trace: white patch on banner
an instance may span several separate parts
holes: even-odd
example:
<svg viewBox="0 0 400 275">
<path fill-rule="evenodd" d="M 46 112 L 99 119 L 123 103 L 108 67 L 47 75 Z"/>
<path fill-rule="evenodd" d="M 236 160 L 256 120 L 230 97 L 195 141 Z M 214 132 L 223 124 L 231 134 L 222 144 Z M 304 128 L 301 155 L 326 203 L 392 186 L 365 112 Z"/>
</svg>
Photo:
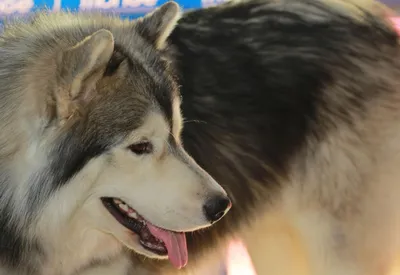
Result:
<svg viewBox="0 0 400 275">
<path fill-rule="evenodd" d="M 26 13 L 30 11 L 33 8 L 34 4 L 33 0 L 0 0 L 0 13 L 5 14 L 22 13 Z"/>
<path fill-rule="evenodd" d="M 118 8 L 120 4 L 120 0 L 80 0 L 79 10 L 96 9 L 109 9 Z"/>
<path fill-rule="evenodd" d="M 122 7 L 127 8 L 135 8 L 143 6 L 146 7 L 155 7 L 157 3 L 157 0 L 122 0 Z"/>
<path fill-rule="evenodd" d="M 231 0 L 201 0 L 201 3 L 202 7 L 208 7 L 213 6 L 224 3 L 229 1 Z"/>
</svg>

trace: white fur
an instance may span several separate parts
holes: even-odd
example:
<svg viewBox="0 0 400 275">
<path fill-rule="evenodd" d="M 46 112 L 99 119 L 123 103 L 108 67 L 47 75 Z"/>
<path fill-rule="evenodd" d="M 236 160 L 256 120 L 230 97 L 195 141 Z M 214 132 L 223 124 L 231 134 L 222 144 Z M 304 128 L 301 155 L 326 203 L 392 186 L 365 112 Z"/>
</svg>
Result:
<svg viewBox="0 0 400 275">
<path fill-rule="evenodd" d="M 399 126 L 385 128 L 385 122 L 375 123 L 375 119 L 370 120 L 367 130 L 381 127 L 382 131 L 374 131 L 375 135 L 368 135 L 372 140 L 361 140 L 344 128 L 332 132 L 322 144 L 312 144 L 315 153 L 313 157 L 298 156 L 303 160 L 295 162 L 303 169 L 293 169 L 291 180 L 283 190 L 280 198 L 274 208 L 266 210 L 250 227 L 245 229 L 243 234 L 258 275 L 321 275 L 373 275 L 377 274 L 388 275 L 395 266 L 395 261 L 400 251 L 400 211 L 398 205 L 400 198 L 400 153 L 400 146 L 399 142 L 400 130 Z M 329 166 L 324 163 L 328 158 Z M 372 158 L 369 154 L 375 154 Z"/>
<path fill-rule="evenodd" d="M 132 134 L 120 147 L 113 149 L 110 153 L 92 160 L 85 167 L 74 179 L 53 195 L 44 208 L 35 228 L 31 233 L 45 240 L 47 252 L 51 257 L 46 275 L 52 275 L 56 271 L 62 274 L 69 274 L 82 267 L 93 259 L 110 259 L 121 253 L 123 245 L 141 254 L 154 258 L 165 258 L 149 252 L 140 246 L 137 236 L 118 223 L 100 202 L 100 197 L 111 197 L 120 198 L 132 207 L 141 215 L 154 224 L 160 227 L 176 231 L 191 231 L 211 225 L 204 216 L 202 208 L 208 196 L 215 193 L 225 194 L 222 188 L 210 178 L 205 180 L 185 164 L 180 161 L 170 153 L 165 153 L 169 131 L 165 120 L 159 113 L 151 112 L 141 127 Z M 151 156 L 136 156 L 126 149 L 127 145 L 137 142 L 142 136 L 153 142 L 156 153 Z"/>
</svg>

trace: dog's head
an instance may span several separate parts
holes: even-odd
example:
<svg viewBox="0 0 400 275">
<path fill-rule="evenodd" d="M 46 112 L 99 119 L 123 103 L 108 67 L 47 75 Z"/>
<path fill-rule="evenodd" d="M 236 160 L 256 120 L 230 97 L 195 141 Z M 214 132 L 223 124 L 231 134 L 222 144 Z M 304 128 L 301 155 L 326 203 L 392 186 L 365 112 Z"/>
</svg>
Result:
<svg viewBox="0 0 400 275">
<path fill-rule="evenodd" d="M 48 165 L 39 169 L 39 178 L 46 178 L 45 186 L 51 186 L 46 204 L 39 218 L 39 227 L 47 230 L 46 234 L 55 227 L 69 227 L 72 223 L 75 231 L 109 233 L 127 247 L 141 254 L 154 258 L 169 258 L 175 266 L 182 267 L 187 261 L 185 233 L 209 226 L 221 218 L 229 209 L 231 205 L 226 193 L 184 150 L 180 141 L 181 121 L 179 92 L 168 67 L 168 62 L 162 58 L 160 52 L 179 17 L 179 7 L 171 1 L 151 14 L 135 22 L 128 22 L 102 18 L 101 27 L 73 41 L 82 34 L 78 31 L 66 39 L 62 35 L 72 31 L 60 26 L 56 50 L 51 53 L 45 53 L 36 68 L 35 73 L 41 72 L 49 82 L 44 84 L 42 79 L 31 79 L 36 90 L 47 90 L 44 111 L 40 112 L 46 125 L 40 128 L 40 141 L 35 149 L 45 150 L 43 158 Z M 47 20 L 39 19 L 32 23 L 38 26 Z M 51 64 L 45 69 L 42 64 Z"/>
</svg>

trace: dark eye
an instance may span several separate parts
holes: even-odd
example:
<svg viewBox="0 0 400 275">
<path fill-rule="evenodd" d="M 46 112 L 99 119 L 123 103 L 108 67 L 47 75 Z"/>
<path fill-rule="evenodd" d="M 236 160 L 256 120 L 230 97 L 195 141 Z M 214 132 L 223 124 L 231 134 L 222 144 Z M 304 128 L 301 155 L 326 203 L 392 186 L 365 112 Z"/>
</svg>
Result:
<svg viewBox="0 0 400 275">
<path fill-rule="evenodd" d="M 146 141 L 141 142 L 137 143 L 136 143 L 129 146 L 128 147 L 129 150 L 134 153 L 138 155 L 149 154 L 153 151 L 153 147 L 151 143 Z"/>
</svg>

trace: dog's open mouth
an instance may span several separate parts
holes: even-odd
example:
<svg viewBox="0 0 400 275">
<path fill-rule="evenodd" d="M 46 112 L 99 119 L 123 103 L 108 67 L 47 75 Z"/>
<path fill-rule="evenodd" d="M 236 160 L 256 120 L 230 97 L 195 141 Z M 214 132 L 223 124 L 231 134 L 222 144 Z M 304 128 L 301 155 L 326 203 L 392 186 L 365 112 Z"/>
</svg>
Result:
<svg viewBox="0 0 400 275">
<path fill-rule="evenodd" d="M 115 219 L 122 225 L 139 236 L 142 247 L 155 254 L 168 257 L 172 264 L 177 268 L 182 268 L 187 264 L 188 256 L 185 233 L 181 232 L 175 232 L 157 227 L 146 220 L 133 209 L 120 199 L 112 198 L 101 198 L 103 204 Z"/>
</svg>

